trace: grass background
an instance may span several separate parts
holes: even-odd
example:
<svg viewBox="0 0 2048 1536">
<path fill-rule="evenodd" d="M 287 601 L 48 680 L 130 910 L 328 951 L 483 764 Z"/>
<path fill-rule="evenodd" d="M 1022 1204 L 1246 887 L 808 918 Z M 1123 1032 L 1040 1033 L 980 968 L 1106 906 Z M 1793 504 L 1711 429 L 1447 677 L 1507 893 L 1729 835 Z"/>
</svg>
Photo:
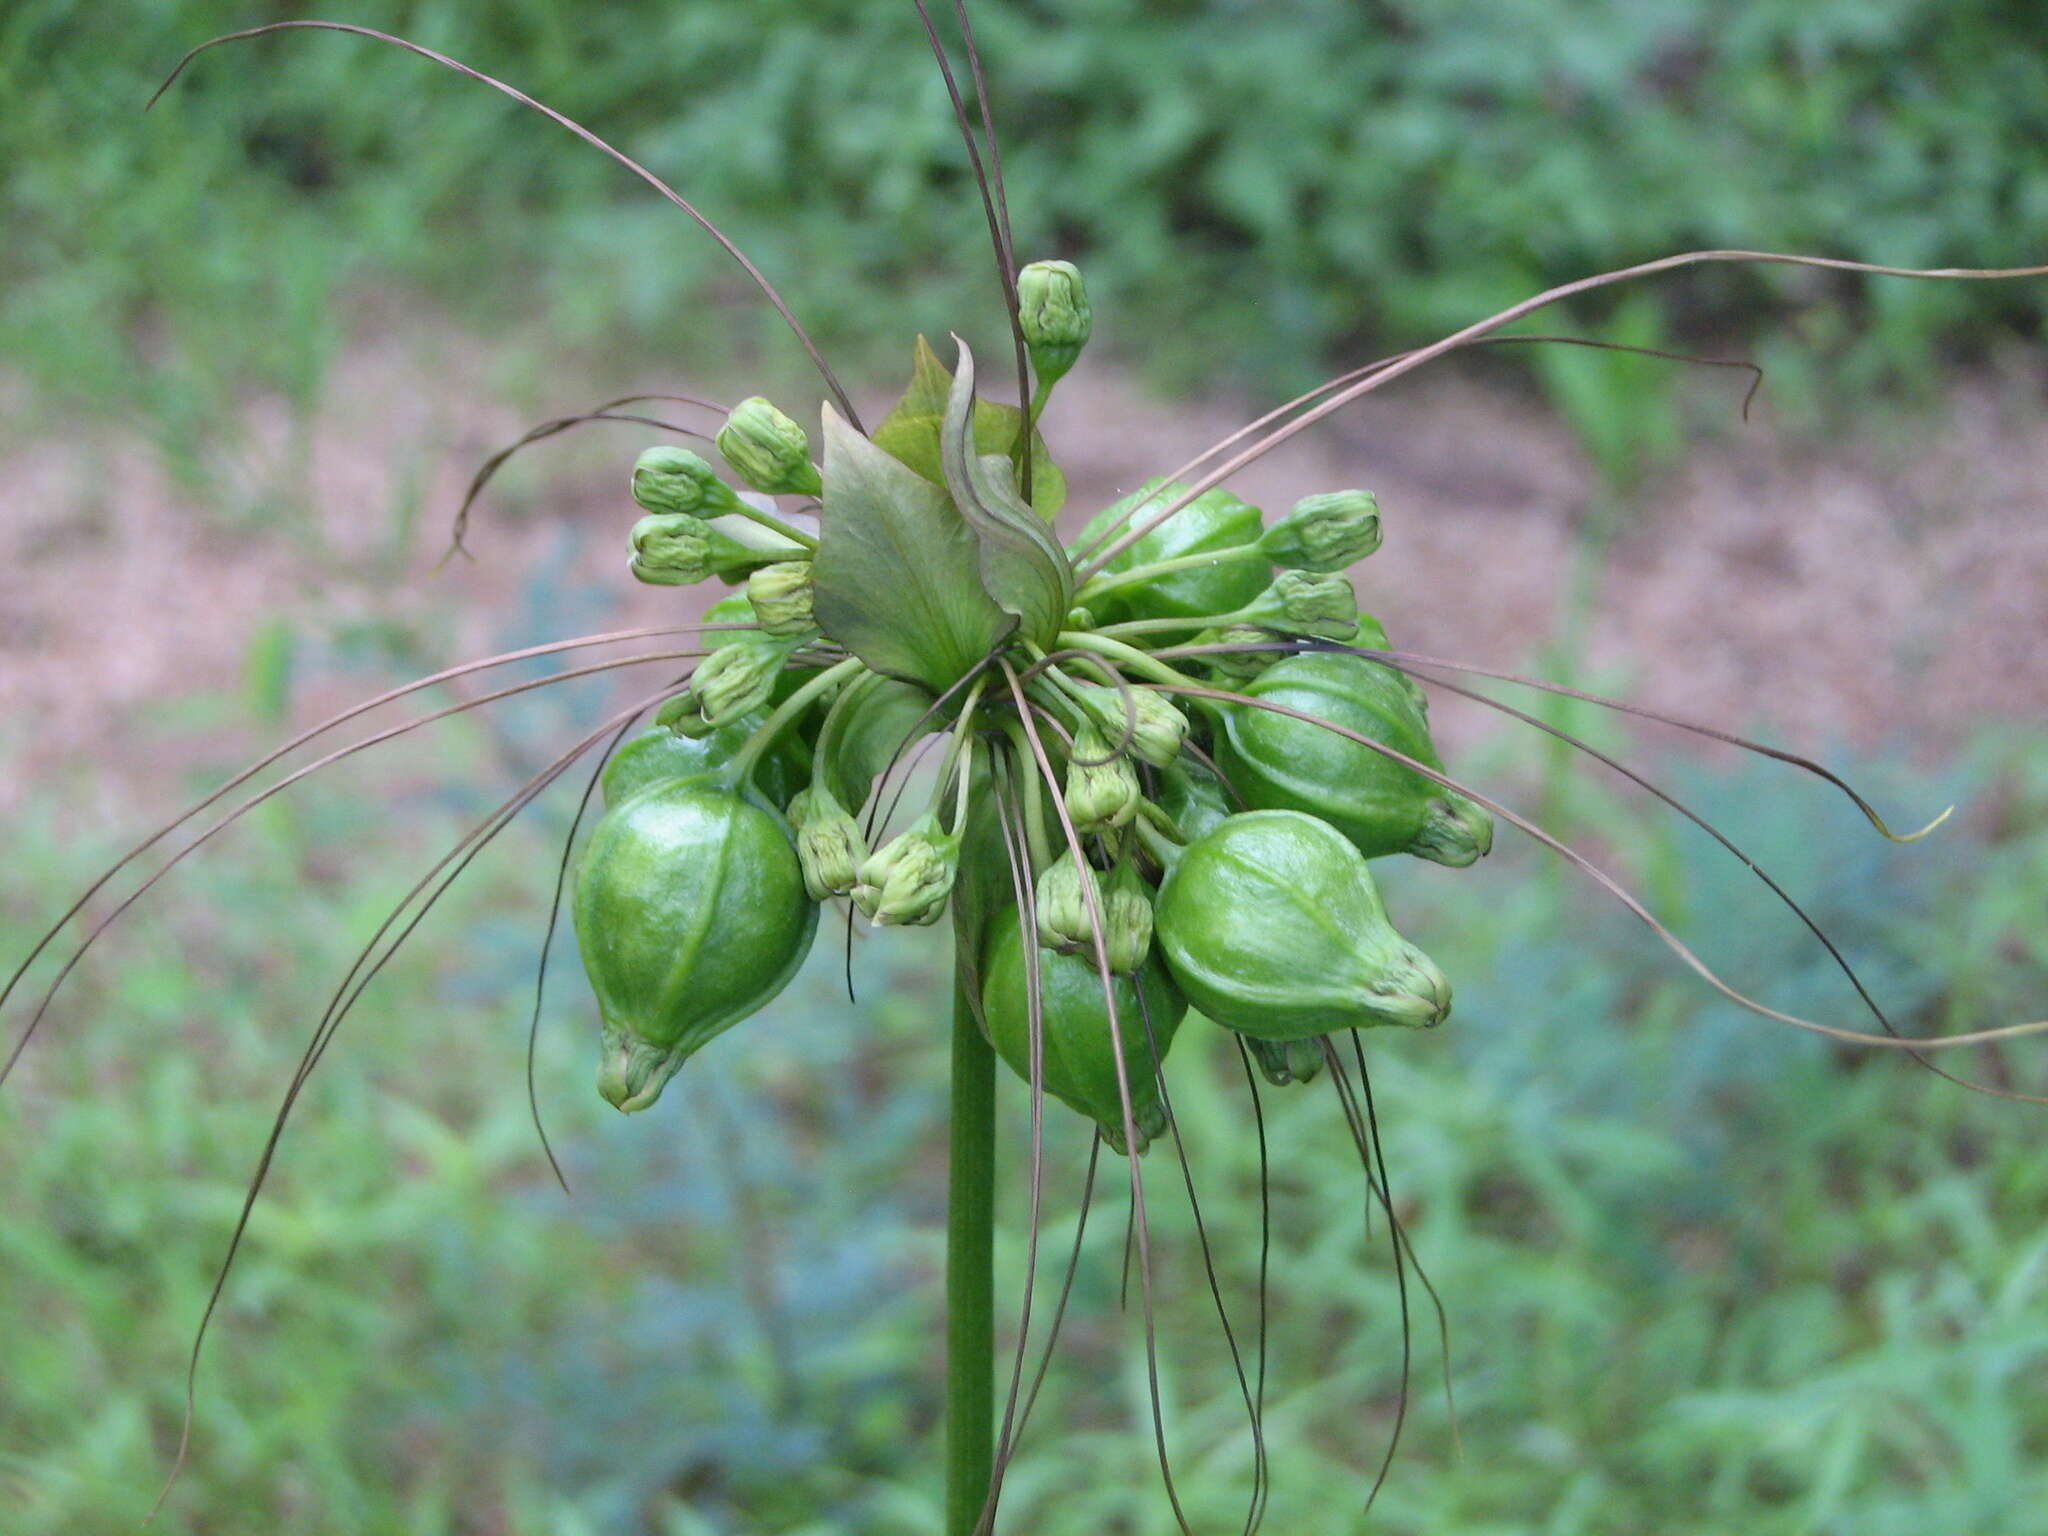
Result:
<svg viewBox="0 0 2048 1536">
<path fill-rule="evenodd" d="M 201 1369 L 200 1436 L 161 1530 L 656 1535 L 936 1532 L 937 1272 L 943 1165 L 938 945 L 864 943 L 851 1006 L 827 952 L 766 1017 L 716 1044 L 653 1115 L 621 1122 L 589 1094 L 588 1009 L 572 963 L 555 976 L 537 1077 L 577 1198 L 554 1189 L 526 1118 L 520 1048 L 561 816 L 556 805 L 513 834 L 378 984 L 304 1102 Z M 2014 1532 L 2048 1497 L 2048 1185 L 2033 1111 L 1966 1095 L 1894 1057 L 1839 1052 L 1717 1007 L 1654 946 L 1528 851 L 1507 847 L 1477 875 L 1401 868 L 1388 881 L 1400 921 L 1456 979 L 1458 1018 L 1430 1038 L 1372 1043 L 1376 1087 L 1403 1216 L 1451 1311 L 1459 1457 L 1424 1314 L 1405 1449 L 1370 1529 L 1399 1533 Z M 2048 244 L 2048 73 L 2026 4 L 1470 5 L 1225 4 L 1078 1 L 980 8 L 1026 241 L 1086 257 L 1108 348 L 1167 383 L 1297 382 L 1325 356 L 1405 343 L 1556 279 L 1698 243 L 1784 244 L 1911 263 L 2024 261 Z M 102 417 L 146 438 L 233 538 L 266 537 L 212 480 L 237 404 L 259 391 L 317 418 L 352 338 L 419 307 L 491 335 L 500 379 L 607 357 L 762 357 L 779 344 L 706 246 L 599 160 L 481 93 L 352 39 L 298 38 L 212 59 L 149 121 L 131 109 L 188 41 L 283 9 L 22 2 L 0 17 L 0 332 L 14 445 Z M 86 970 L 0 1109 L 0 1531 L 89 1536 L 138 1524 L 176 1447 L 184 1358 L 250 1164 L 327 985 L 420 866 L 596 706 L 544 696 L 258 816 Z M 760 258 L 835 347 L 858 359 L 989 309 L 954 143 L 907 6 L 522 3 L 348 8 L 519 82 L 669 169 Z M 1669 767 L 1816 911 L 1917 1030 L 2036 1015 L 2048 981 L 2048 781 L 2039 734 L 1991 722 L 1936 770 L 1881 751 L 1855 763 L 1897 805 L 1968 804 L 1962 824 L 1903 850 L 1782 769 Z M 1355 1162 L 1325 1090 L 1273 1095 L 1273 1531 L 1348 1534 L 1393 1417 L 1400 1333 L 1383 1226 L 1364 1232 Z M 0 901 L 10 957 L 107 860 L 132 822 L 116 757 L 173 763 L 196 795 L 234 766 L 226 746 L 427 642 L 279 601 L 296 626 L 252 635 L 245 691 L 160 701 L 89 766 L 31 788 L 11 816 Z M 1753 342 L 1799 397 L 1851 407 L 2034 333 L 2040 292 L 1708 276 L 1575 319 L 1631 341 Z M 1121 1206 L 1097 1206 L 1063 1351 L 1010 1488 L 1016 1530 L 1163 1533 L 1135 1320 L 1117 1309 Z M 1849 1017 L 1850 993 L 1738 866 L 1541 752 L 1501 736 L 1459 764 L 1605 848 L 1713 960 L 1794 1010 Z M 1245 1428 L 1170 1161 L 1154 1155 L 1166 1390 L 1181 1492 L 1202 1528 L 1227 1528 L 1249 1478 Z M 1249 1326 L 1258 1258 L 1257 1160 L 1233 1056 L 1191 1030 L 1171 1076 L 1234 1322 Z M 1675 446 L 1653 382 L 1546 363 L 1535 376 L 1617 482 Z M 493 638 L 531 644 L 603 599 L 541 569 Z M 1082 1149 L 1059 1115 L 1041 1307 L 1071 1234 Z M 1024 1166 L 1003 1189 L 1008 1300 L 1021 1276 Z M 2029 1052 L 1976 1066 L 2041 1086 Z M 1006 1147 L 1023 1147 L 1022 1094 L 1009 1092 Z"/>
</svg>

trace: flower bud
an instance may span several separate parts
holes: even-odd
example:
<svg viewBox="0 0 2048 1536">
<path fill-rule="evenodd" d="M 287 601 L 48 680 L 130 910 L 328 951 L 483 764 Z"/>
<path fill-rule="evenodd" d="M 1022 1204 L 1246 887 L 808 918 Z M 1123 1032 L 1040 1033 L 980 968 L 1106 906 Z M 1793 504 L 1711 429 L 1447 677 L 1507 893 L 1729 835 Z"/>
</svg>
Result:
<svg viewBox="0 0 2048 1536">
<path fill-rule="evenodd" d="M 801 426 L 763 397 L 753 397 L 736 405 L 715 440 L 719 452 L 748 486 L 763 493 L 818 496 L 823 492 L 819 472 L 808 456 L 808 439 Z"/>
<path fill-rule="evenodd" d="M 1074 953 L 1093 943 L 1086 890 L 1096 888 L 1098 906 L 1102 899 L 1092 869 L 1076 861 L 1070 851 L 1048 866 L 1036 880 L 1034 902 L 1039 945 L 1063 953 Z"/>
<path fill-rule="evenodd" d="M 1150 892 L 1132 865 L 1125 864 L 1110 876 L 1103 917 L 1105 954 L 1110 971 L 1120 975 L 1134 974 L 1151 953 L 1154 921 Z"/>
<path fill-rule="evenodd" d="M 815 784 L 791 799 L 787 814 L 796 834 L 796 848 L 806 890 L 814 902 L 851 893 L 858 882 L 858 868 L 867 852 L 857 821 L 823 784 Z"/>
<path fill-rule="evenodd" d="M 1168 700 L 1145 688 L 1120 690 L 1098 685 L 1082 685 L 1078 700 L 1109 745 L 1127 751 L 1154 767 L 1165 767 L 1176 759 L 1189 729 L 1186 716 Z"/>
<path fill-rule="evenodd" d="M 1267 1082 L 1277 1086 L 1313 1081 L 1325 1064 L 1324 1036 L 1278 1041 L 1271 1041 L 1254 1037 L 1243 1037 Z"/>
<path fill-rule="evenodd" d="M 1349 490 L 1308 496 L 1297 502 L 1290 513 L 1267 530 L 1260 540 L 1261 553 L 1276 566 L 1322 573 L 1338 572 L 1376 552 L 1382 540 L 1376 497 L 1369 491 Z"/>
<path fill-rule="evenodd" d="M 815 629 L 811 565 L 807 560 L 777 562 L 757 569 L 748 578 L 747 592 L 762 632 L 771 636 L 788 637 L 807 635 Z"/>
<path fill-rule="evenodd" d="M 700 662 L 691 678 L 690 691 L 697 699 L 697 709 L 706 725 L 714 728 L 767 703 L 791 648 L 789 642 L 750 640 L 718 648 Z M 683 727 L 672 722 L 663 722 L 680 731 Z"/>
<path fill-rule="evenodd" d="M 1092 331 L 1092 315 L 1082 277 L 1075 265 L 1062 261 L 1040 261 L 1024 266 L 1017 278 L 1019 320 L 1041 387 L 1051 386 L 1073 366 Z"/>
<path fill-rule="evenodd" d="M 959 839 L 942 831 L 935 815 L 927 814 L 909 829 L 861 861 L 852 897 L 865 915 L 877 925 L 919 925 L 934 923 L 945 909 L 957 873 Z"/>
<path fill-rule="evenodd" d="M 1243 613 L 1251 623 L 1287 633 L 1316 635 L 1326 639 L 1347 640 L 1358 628 L 1358 611 L 1355 591 L 1345 576 L 1300 570 L 1285 570 Z"/>
<path fill-rule="evenodd" d="M 1121 754 L 1112 757 L 1110 745 L 1095 727 L 1084 724 L 1076 733 L 1064 787 L 1065 805 L 1077 831 L 1085 835 L 1129 825 L 1143 796 L 1136 770 L 1129 757 Z"/>
<path fill-rule="evenodd" d="M 668 514 L 687 513 L 708 517 L 730 512 L 740 505 L 737 494 L 718 477 L 708 462 L 692 450 L 660 445 L 640 454 L 632 475 L 632 498 L 647 512 Z"/>
<path fill-rule="evenodd" d="M 636 579 L 649 584 L 678 586 L 695 584 L 709 576 L 712 570 L 712 546 L 710 525 L 692 514 L 648 514 L 635 523 L 630 534 L 632 552 L 629 569 Z"/>
</svg>

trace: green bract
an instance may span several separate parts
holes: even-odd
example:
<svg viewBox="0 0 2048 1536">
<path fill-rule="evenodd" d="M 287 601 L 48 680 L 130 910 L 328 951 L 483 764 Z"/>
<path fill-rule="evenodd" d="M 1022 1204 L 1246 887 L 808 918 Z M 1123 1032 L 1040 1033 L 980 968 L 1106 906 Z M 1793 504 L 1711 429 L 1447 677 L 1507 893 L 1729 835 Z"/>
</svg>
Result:
<svg viewBox="0 0 2048 1536">
<path fill-rule="evenodd" d="M 1187 1006 L 1157 961 L 1147 962 L 1135 977 L 1114 977 L 1115 1027 L 1113 1031 L 1100 972 L 1091 953 L 1059 954 L 1024 941 L 1014 908 L 991 921 L 984 964 L 983 1019 L 991 1042 L 1007 1064 L 1027 1082 L 1031 1075 L 1031 1017 L 1026 954 L 1038 962 L 1038 1001 L 1042 1018 L 1042 1083 L 1046 1090 L 1095 1122 L 1113 1149 L 1126 1150 L 1116 1047 L 1119 1039 L 1139 1152 L 1167 1128 L 1167 1113 L 1158 1089 L 1155 1062 L 1164 1060 Z"/>
<path fill-rule="evenodd" d="M 1344 836 L 1316 817 L 1291 811 L 1257 811 L 1229 817 L 1187 847 L 1171 865 L 1156 902 L 1156 938 L 1173 978 L 1193 1005 L 1221 1025 L 1263 1039 L 1289 1041 L 1347 1028 L 1381 1025 L 1433 1026 L 1450 1011 L 1450 987 L 1434 963 L 1392 929 L 1364 858 Z"/>
<path fill-rule="evenodd" d="M 1313 721 L 1242 705 L 1225 708 L 1216 754 L 1221 771 L 1253 807 L 1297 809 L 1324 818 L 1369 857 L 1405 852 L 1455 867 L 1468 866 L 1491 849 L 1493 820 L 1479 806 L 1365 745 L 1314 722 L 1318 719 L 1386 745 L 1431 768 L 1442 769 L 1421 708 L 1403 677 L 1385 664 L 1342 653 L 1309 653 L 1286 658 L 1241 686 L 1247 696 L 1315 717 Z"/>
<path fill-rule="evenodd" d="M 1183 841 L 1190 841 L 1204 834 L 1231 814 L 1233 808 L 1224 787 L 1209 770 L 1186 755 L 1158 774 L 1154 802 L 1175 825 Z"/>
<path fill-rule="evenodd" d="M 682 1062 L 716 1035 L 761 1008 L 787 985 L 808 951 L 817 923 L 817 907 L 807 898 L 788 828 L 776 814 L 736 792 L 715 775 L 656 783 L 612 807 L 594 828 L 575 875 L 574 917 L 584 965 L 601 1007 L 603 1047 L 598 1090 L 611 1104 L 628 1113 L 649 1106 Z"/>
<path fill-rule="evenodd" d="M 1266 587 L 1271 571 L 1264 559 L 1240 557 L 1205 566 L 1171 572 L 1089 594 L 1085 600 L 1099 622 L 1106 624 L 1130 619 L 1195 618 L 1232 613 L 1251 602 Z M 1260 511 L 1219 486 L 1207 491 L 1113 557 L 1103 569 L 1105 579 L 1145 566 L 1184 556 L 1241 549 L 1256 544 L 1264 532 Z M 1189 488 L 1155 477 L 1090 520 L 1082 531 L 1078 548 L 1115 523 L 1119 534 L 1144 522 Z M 1129 520 L 1117 521 L 1128 510 Z"/>
<path fill-rule="evenodd" d="M 630 739 L 608 759 L 601 781 L 605 805 L 614 807 L 655 782 L 697 776 L 724 766 L 767 717 L 757 710 L 693 738 L 659 725 Z M 764 753 L 754 767 L 753 784 L 776 806 L 786 806 L 803 786 L 809 765 L 786 736 Z"/>
</svg>

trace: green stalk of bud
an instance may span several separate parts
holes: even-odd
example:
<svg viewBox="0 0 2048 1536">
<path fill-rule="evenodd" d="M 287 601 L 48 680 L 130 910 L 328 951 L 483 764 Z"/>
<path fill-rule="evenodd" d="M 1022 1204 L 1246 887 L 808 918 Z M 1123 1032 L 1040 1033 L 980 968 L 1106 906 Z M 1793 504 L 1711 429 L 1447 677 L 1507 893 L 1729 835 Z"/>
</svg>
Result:
<svg viewBox="0 0 2048 1536">
<path fill-rule="evenodd" d="M 822 494 L 822 480 L 808 453 L 808 439 L 801 426 L 763 397 L 753 397 L 735 406 L 715 439 L 718 451 L 744 482 L 754 490 L 773 495 L 788 494 L 816 497 Z"/>
<path fill-rule="evenodd" d="M 1096 727 L 1084 724 L 1076 733 L 1064 788 L 1065 805 L 1077 831 L 1085 835 L 1128 826 L 1142 798 L 1142 790 L 1135 767 L 1126 755 L 1111 756 L 1110 744 Z"/>
<path fill-rule="evenodd" d="M 1040 873 L 1035 885 L 1035 912 L 1039 945 L 1063 953 L 1074 953 L 1093 943 L 1086 890 L 1095 889 L 1098 906 L 1102 898 L 1092 869 L 1076 861 L 1070 849 Z"/>
<path fill-rule="evenodd" d="M 814 784 L 791 799 L 787 814 L 796 834 L 796 847 L 806 891 L 814 902 L 852 893 L 859 881 L 859 867 L 868 852 L 857 821 L 824 784 Z"/>
<path fill-rule="evenodd" d="M 1076 700 L 1105 739 L 1105 747 L 1120 746 L 1153 767 L 1164 768 L 1176 759 L 1190 729 L 1185 715 L 1168 700 L 1145 688 L 1118 689 L 1083 683 L 1074 690 Z"/>
<path fill-rule="evenodd" d="M 1334 640 L 1346 640 L 1357 631 L 1359 616 L 1355 590 L 1344 576 L 1296 569 L 1283 571 L 1259 597 L 1236 617 L 1242 621 L 1286 633 L 1313 635 Z"/>
<path fill-rule="evenodd" d="M 778 561 L 778 554 L 749 548 L 692 513 L 649 513 L 634 524 L 630 534 L 632 552 L 628 568 L 637 579 L 650 584 L 671 586 L 692 585 L 713 575 L 729 579 Z"/>
<path fill-rule="evenodd" d="M 691 450 L 665 445 L 645 450 L 636 461 L 631 481 L 634 501 L 649 513 L 688 513 L 707 518 L 745 509 L 734 489 L 722 481 L 707 461 Z"/>
<path fill-rule="evenodd" d="M 1314 572 L 1338 572 L 1376 552 L 1383 540 L 1377 502 L 1371 491 L 1349 490 L 1308 496 L 1297 502 L 1291 512 L 1268 529 L 1259 542 L 1262 554 L 1275 566 Z"/>
<path fill-rule="evenodd" d="M 957 874 L 960 839 L 943 831 L 935 814 L 928 813 L 905 832 L 862 860 L 852 895 L 859 909 L 877 926 L 922 925 L 934 923 L 944 911 Z"/>
<path fill-rule="evenodd" d="M 817 628 L 813 608 L 813 587 L 810 561 L 777 561 L 754 570 L 748 579 L 747 594 L 763 633 L 780 637 L 808 635 Z"/>
<path fill-rule="evenodd" d="M 1082 276 L 1073 264 L 1063 261 L 1036 261 L 1024 267 L 1017 276 L 1017 291 L 1020 323 L 1037 377 L 1041 396 L 1072 367 L 1092 333 L 1092 314 Z"/>
</svg>

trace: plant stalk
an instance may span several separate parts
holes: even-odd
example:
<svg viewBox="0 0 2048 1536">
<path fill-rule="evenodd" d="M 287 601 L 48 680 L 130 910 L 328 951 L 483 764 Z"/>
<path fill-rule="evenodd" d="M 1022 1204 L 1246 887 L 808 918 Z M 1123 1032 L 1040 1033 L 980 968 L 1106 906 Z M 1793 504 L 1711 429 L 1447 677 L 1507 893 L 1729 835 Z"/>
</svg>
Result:
<svg viewBox="0 0 2048 1536">
<path fill-rule="evenodd" d="M 945 1536 L 972 1536 L 980 1522 L 992 1475 L 994 1435 L 994 1319 L 993 1268 L 995 1056 L 981 1033 L 956 964 L 953 1009 L 946 1276 Z"/>
</svg>

